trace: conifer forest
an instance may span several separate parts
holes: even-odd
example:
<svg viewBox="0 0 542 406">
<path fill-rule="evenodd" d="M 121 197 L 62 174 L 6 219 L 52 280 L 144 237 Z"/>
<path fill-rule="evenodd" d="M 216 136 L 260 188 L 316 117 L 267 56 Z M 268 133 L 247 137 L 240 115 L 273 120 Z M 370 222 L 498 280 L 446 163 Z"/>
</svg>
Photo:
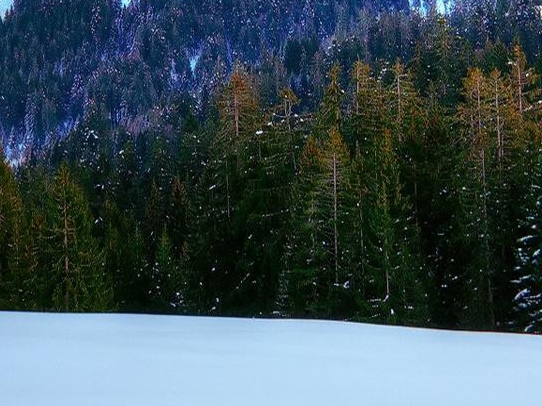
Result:
<svg viewBox="0 0 542 406">
<path fill-rule="evenodd" d="M 128 312 L 255 317 L 316 318 L 412 326 L 541 333 L 542 322 L 542 1 L 536 0 L 306 0 L 131 0 L 17 0 L 0 21 L 0 309 L 73 312 Z"/>
</svg>

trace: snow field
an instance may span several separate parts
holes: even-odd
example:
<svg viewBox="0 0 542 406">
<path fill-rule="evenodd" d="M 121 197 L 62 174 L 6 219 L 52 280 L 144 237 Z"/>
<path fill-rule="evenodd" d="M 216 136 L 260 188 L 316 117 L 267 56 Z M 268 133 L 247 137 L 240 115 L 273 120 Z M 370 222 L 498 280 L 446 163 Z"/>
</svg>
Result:
<svg viewBox="0 0 542 406">
<path fill-rule="evenodd" d="M 542 339 L 532 336 L 448 332 L 320 321 L 258 320 L 122 315 L 68 315 L 0 313 L 0 404 L 8 406 L 137 405 L 314 405 L 368 406 L 485 405 L 535 404 L 536 391 L 542 371 Z"/>
</svg>

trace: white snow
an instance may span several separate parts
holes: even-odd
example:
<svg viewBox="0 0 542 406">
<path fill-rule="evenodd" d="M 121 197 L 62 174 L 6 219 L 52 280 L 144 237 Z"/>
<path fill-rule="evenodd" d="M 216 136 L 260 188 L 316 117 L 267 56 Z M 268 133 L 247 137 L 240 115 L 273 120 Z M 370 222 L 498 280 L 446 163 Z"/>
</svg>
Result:
<svg viewBox="0 0 542 406">
<path fill-rule="evenodd" d="M 6 11 L 9 10 L 9 9 L 13 3 L 14 0 L 0 0 L 0 18 L 3 18 L 5 14 Z"/>
<path fill-rule="evenodd" d="M 254 406 L 303 405 L 433 406 L 535 404 L 542 367 L 542 341 L 540 337 L 528 336 L 449 332 L 314 321 L 273 321 L 125 315 L 68 315 L 0 313 L 0 404 L 21 406 L 194 405 Z"/>
<path fill-rule="evenodd" d="M 191 53 L 190 54 L 189 59 L 189 63 L 191 71 L 194 76 L 196 68 L 196 67 L 201 57 L 202 53 L 202 52 L 201 48 L 196 51 Z"/>
<path fill-rule="evenodd" d="M 444 2 L 443 0 L 437 0 L 437 11 L 442 14 L 443 14 L 447 11 L 445 7 Z M 409 3 L 412 8 L 413 6 L 413 2 L 414 1 L 410 0 Z M 423 1 L 422 4 L 423 9 L 424 7 L 424 11 L 426 11 L 424 5 Z"/>
</svg>

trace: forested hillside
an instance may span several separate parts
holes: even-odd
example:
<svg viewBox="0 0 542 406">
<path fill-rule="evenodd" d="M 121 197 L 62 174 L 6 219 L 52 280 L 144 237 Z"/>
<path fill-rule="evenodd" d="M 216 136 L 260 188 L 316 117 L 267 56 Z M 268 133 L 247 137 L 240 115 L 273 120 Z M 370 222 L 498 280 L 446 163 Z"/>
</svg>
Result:
<svg viewBox="0 0 542 406">
<path fill-rule="evenodd" d="M 541 123 L 542 23 L 540 2 L 531 0 L 444 1 L 446 14 L 438 13 L 436 2 L 380 1 L 245 1 L 133 0 L 127 8 L 115 0 L 18 0 L 0 23 L 0 299 L 1 309 L 76 311 L 118 311 L 253 316 L 328 318 L 407 325 L 540 332 L 542 328 L 541 221 L 542 191 Z"/>
</svg>

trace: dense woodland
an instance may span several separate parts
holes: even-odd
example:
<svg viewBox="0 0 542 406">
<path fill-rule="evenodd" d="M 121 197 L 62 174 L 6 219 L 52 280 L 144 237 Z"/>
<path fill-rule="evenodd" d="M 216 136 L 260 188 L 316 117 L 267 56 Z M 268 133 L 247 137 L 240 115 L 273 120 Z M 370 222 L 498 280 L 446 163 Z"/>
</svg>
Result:
<svg viewBox="0 0 542 406">
<path fill-rule="evenodd" d="M 542 332 L 542 92 L 542 17 L 537 0 L 446 1 L 446 14 L 437 11 L 436 2 L 378 1 L 243 1 L 135 0 L 126 8 L 114 0 L 87 1 L 19 0 L 0 23 L 0 260 L 0 309 L 146 312 L 263 317 L 308 317 L 420 326 Z"/>
</svg>

